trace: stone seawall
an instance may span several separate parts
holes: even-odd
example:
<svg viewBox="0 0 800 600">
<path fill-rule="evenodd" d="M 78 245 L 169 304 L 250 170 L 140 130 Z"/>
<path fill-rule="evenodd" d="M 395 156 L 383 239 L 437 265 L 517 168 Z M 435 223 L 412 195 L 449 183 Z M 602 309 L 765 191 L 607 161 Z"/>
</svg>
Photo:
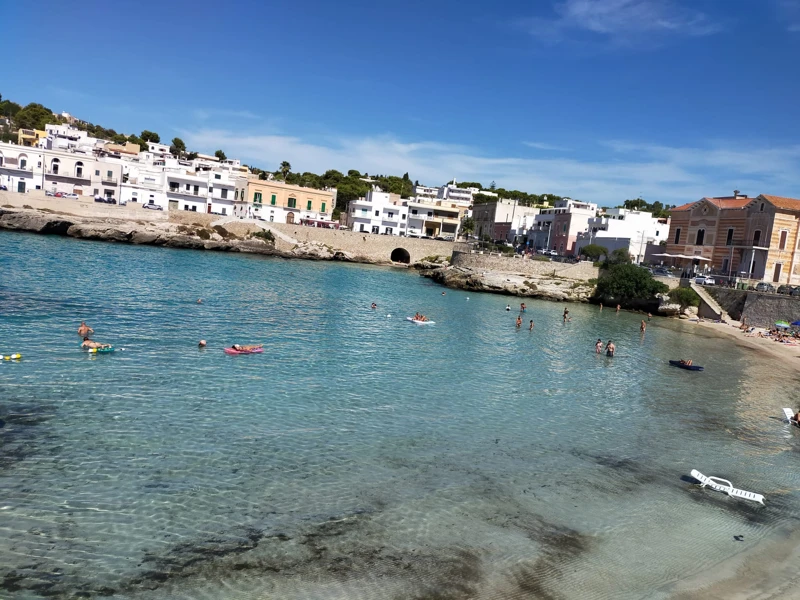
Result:
<svg viewBox="0 0 800 600">
<path fill-rule="evenodd" d="M 749 324 L 762 327 L 770 327 L 776 322 L 782 320 L 792 322 L 800 319 L 800 297 L 793 297 L 781 294 L 765 293 L 714 287 L 707 287 L 706 290 L 733 319 L 741 320 L 745 316 Z"/>
<path fill-rule="evenodd" d="M 455 251 L 453 252 L 452 265 L 479 271 L 492 271 L 500 273 L 514 273 L 535 276 L 557 275 L 555 276 L 586 281 L 599 276 L 599 268 L 594 267 L 592 263 L 585 262 L 577 263 L 565 263 L 521 258 L 505 257 Z"/>
</svg>

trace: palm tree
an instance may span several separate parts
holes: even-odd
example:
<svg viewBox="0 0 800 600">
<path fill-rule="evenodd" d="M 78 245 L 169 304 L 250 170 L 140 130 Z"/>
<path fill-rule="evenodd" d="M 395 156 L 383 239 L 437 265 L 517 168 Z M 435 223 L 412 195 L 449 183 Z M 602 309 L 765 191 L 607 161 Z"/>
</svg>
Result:
<svg viewBox="0 0 800 600">
<path fill-rule="evenodd" d="M 279 169 L 285 182 L 288 175 L 291 171 L 291 166 L 289 162 L 288 161 L 284 161 L 280 163 Z"/>
</svg>

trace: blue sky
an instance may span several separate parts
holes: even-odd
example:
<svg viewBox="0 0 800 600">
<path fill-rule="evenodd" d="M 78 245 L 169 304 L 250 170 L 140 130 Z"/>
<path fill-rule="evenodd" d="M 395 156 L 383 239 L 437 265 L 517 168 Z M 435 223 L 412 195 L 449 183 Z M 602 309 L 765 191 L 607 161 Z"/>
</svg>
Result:
<svg viewBox="0 0 800 600">
<path fill-rule="evenodd" d="M 177 0 L 150 2 L 84 0 L 80 3 L 47 0 L 5 3 L 0 51 L 7 59 L 0 94 L 21 103 L 35 101 L 128 134 L 153 129 L 165 140 L 180 135 L 191 149 L 208 152 L 220 148 L 250 164 L 273 170 L 281 160 L 289 160 L 296 171 L 358 168 L 361 172 L 403 174 L 434 186 L 454 177 L 539 193 L 551 192 L 611 205 L 637 195 L 671 204 L 740 191 L 800 197 L 800 0 L 540 0 L 493 2 L 466 0 L 409 0 L 405 2 L 249 1 L 212 2 Z"/>
</svg>

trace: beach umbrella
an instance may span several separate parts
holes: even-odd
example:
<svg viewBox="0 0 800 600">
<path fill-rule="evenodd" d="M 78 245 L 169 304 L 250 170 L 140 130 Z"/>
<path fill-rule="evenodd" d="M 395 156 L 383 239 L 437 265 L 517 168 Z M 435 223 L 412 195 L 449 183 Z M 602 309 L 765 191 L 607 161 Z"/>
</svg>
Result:
<svg viewBox="0 0 800 600">
<path fill-rule="evenodd" d="M 788 329 L 790 326 L 789 322 L 783 321 L 779 321 L 775 323 L 775 327 L 780 328 L 784 328 Z"/>
</svg>

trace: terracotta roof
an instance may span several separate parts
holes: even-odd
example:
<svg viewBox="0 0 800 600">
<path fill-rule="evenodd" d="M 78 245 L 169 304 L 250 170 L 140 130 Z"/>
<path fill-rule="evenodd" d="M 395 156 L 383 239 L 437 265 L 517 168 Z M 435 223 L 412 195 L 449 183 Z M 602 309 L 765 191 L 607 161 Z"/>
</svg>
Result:
<svg viewBox="0 0 800 600">
<path fill-rule="evenodd" d="M 796 211 L 800 211 L 800 199 L 791 198 L 762 194 L 761 196 L 778 208 Z"/>
<path fill-rule="evenodd" d="M 751 202 L 754 198 L 746 197 L 732 197 L 705 197 L 698 201 L 692 202 L 670 209 L 671 212 L 684 211 L 689 210 L 701 201 L 706 201 L 721 209 L 737 209 L 742 208 Z"/>
</svg>

